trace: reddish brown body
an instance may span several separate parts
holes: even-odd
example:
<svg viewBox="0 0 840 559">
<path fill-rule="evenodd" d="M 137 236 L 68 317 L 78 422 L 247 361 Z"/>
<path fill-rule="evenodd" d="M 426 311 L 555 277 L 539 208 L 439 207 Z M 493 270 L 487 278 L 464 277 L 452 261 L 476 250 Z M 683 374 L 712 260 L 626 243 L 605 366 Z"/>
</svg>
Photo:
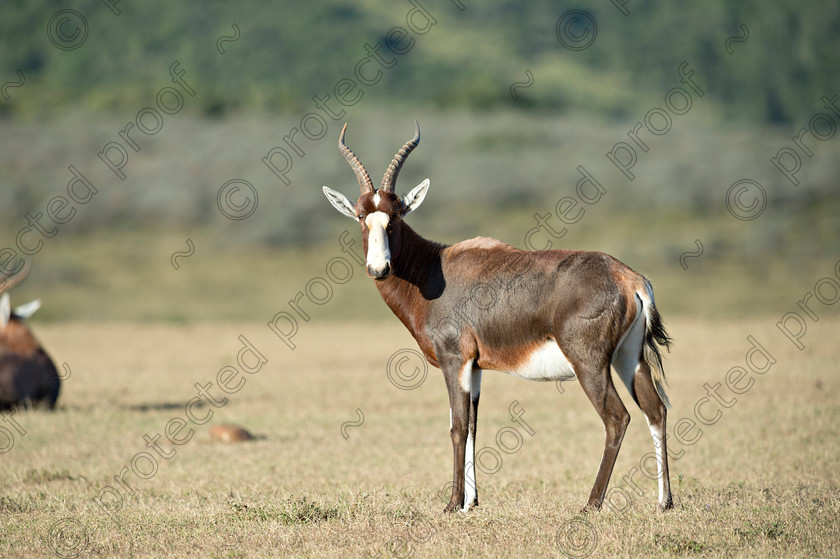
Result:
<svg viewBox="0 0 840 559">
<path fill-rule="evenodd" d="M 368 274 L 373 278 L 384 301 L 412 334 L 429 363 L 442 369 L 449 395 L 454 464 L 452 495 L 446 511 L 465 510 L 478 504 L 474 462 L 475 437 L 482 371 L 487 369 L 504 371 L 530 380 L 553 381 L 577 379 L 605 424 L 605 450 L 586 509 L 600 509 L 630 417 L 613 384 L 609 368 L 613 367 L 648 420 L 654 442 L 658 465 L 659 507 L 664 510 L 672 506 L 665 437 L 667 398 L 662 387 L 663 375 L 658 345 L 668 346 L 670 342 L 655 306 L 650 281 L 605 253 L 567 250 L 523 251 L 493 239 L 480 237 L 449 246 L 422 239 L 402 218 L 421 204 L 430 183 L 426 180 L 401 199 L 394 194 L 394 185 L 402 163 L 419 142 L 419 125 L 413 138 L 397 153 L 377 191 L 357 157 L 343 144 L 346 125 L 339 138 L 339 149 L 354 169 L 362 192 L 355 204 L 340 193 L 324 187 L 325 194 L 337 210 L 360 223 Z"/>
</svg>

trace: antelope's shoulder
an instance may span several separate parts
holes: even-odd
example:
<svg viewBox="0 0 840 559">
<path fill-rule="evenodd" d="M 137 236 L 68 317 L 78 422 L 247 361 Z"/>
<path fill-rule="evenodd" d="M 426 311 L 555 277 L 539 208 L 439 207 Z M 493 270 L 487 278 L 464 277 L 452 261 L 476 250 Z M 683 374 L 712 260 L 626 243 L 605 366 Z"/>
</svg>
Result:
<svg viewBox="0 0 840 559">
<path fill-rule="evenodd" d="M 521 250 L 496 239 L 485 237 L 477 237 L 448 246 L 441 254 L 443 269 L 465 281 L 482 281 L 487 278 L 500 274 L 505 275 L 511 273 L 525 271 L 533 267 L 532 256 L 530 252 Z"/>
<path fill-rule="evenodd" d="M 488 237 L 479 236 L 474 238 L 459 242 L 447 248 L 447 252 L 449 256 L 455 256 L 469 252 L 477 252 L 489 250 L 496 251 L 517 251 L 514 247 L 496 239 Z"/>
</svg>

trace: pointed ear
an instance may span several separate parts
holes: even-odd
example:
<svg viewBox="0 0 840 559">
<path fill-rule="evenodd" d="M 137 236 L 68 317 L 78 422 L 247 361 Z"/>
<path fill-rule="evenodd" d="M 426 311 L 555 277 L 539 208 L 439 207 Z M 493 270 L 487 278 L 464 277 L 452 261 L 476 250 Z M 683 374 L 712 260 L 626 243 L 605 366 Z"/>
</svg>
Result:
<svg viewBox="0 0 840 559">
<path fill-rule="evenodd" d="M 420 206 L 424 199 L 429 187 L 430 183 L 428 178 L 410 191 L 405 197 L 403 201 L 403 213 L 406 214 L 414 210 Z"/>
<path fill-rule="evenodd" d="M 326 186 L 323 186 L 323 191 L 330 203 L 342 214 L 356 221 L 357 217 L 355 211 L 355 204 L 349 200 L 346 196 Z"/>
<path fill-rule="evenodd" d="M 14 309 L 14 315 L 21 318 L 25 319 L 30 317 L 40 308 L 41 304 L 40 299 L 36 299 L 25 304 L 19 306 Z"/>
<path fill-rule="evenodd" d="M 3 293 L 0 297 L 0 325 L 5 327 L 9 322 L 11 315 L 10 298 L 8 293 Z"/>
</svg>

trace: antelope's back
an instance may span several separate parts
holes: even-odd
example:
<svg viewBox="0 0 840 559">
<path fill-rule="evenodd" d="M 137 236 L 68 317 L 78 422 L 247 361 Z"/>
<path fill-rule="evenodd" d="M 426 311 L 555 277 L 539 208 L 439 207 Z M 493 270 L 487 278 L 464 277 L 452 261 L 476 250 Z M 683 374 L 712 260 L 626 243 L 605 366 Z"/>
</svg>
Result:
<svg viewBox="0 0 840 559">
<path fill-rule="evenodd" d="M 450 246 L 444 251 L 442 265 L 448 282 L 428 319 L 428 325 L 437 336 L 452 337 L 455 331 L 467 327 L 475 331 L 479 338 L 499 348 L 543 339 L 547 336 L 559 334 L 558 323 L 566 327 L 613 323 L 623 325 L 634 317 L 625 314 L 635 290 L 645 279 L 611 255 L 599 252 L 564 250 L 531 251 L 521 250 L 494 239 L 479 237 Z"/>
</svg>

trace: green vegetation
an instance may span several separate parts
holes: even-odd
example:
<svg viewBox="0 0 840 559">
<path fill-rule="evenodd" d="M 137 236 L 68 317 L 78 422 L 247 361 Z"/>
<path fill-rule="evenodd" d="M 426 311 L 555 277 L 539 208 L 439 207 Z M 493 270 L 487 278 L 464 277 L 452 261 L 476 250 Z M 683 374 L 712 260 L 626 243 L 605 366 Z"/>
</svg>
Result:
<svg viewBox="0 0 840 559">
<path fill-rule="evenodd" d="M 674 84 L 674 69 L 684 60 L 698 69 L 699 79 L 726 119 L 793 123 L 810 117 L 820 96 L 840 91 L 840 59 L 836 55 L 840 5 L 831 0 L 802 3 L 791 0 L 727 2 L 635 1 L 627 4 L 628 16 L 610 2 L 560 4 L 547 0 L 524 2 L 509 0 L 458 3 L 442 0 L 424 0 L 419 2 L 437 22 L 426 35 L 413 34 L 416 42 L 383 76 L 382 82 L 365 90 L 366 102 L 377 106 L 418 105 L 428 108 L 485 109 L 515 105 L 519 108 L 635 118 L 637 110 L 653 107 Z M 352 76 L 356 62 L 367 55 L 363 45 L 385 44 L 389 29 L 403 25 L 412 6 L 408 1 L 367 0 L 350 4 L 339 0 L 299 3 L 164 1 L 117 3 L 118 17 L 100 0 L 82 0 L 69 7 L 53 0 L 38 0 L 5 6 L 0 28 L 4 55 L 0 63 L 0 75 L 13 77 L 18 67 L 27 75 L 26 95 L 0 106 L 7 113 L 39 116 L 72 108 L 99 111 L 137 111 L 160 86 L 160 74 L 177 58 L 191 73 L 201 97 L 191 110 L 212 116 L 240 110 L 266 110 L 304 114 L 312 105 L 311 95 L 331 93 L 338 79 Z M 89 38 L 81 48 L 65 52 L 51 45 L 46 36 L 47 21 L 56 10 L 73 7 L 87 18 Z M 563 49 L 555 34 L 559 16 L 569 9 L 586 9 L 598 24 L 597 40 L 585 51 Z M 514 81 L 522 81 L 525 68 L 532 69 L 537 86 L 517 103 L 507 91 Z M 224 57 L 216 49 L 216 38 L 233 35 L 233 22 L 242 32 L 237 42 L 224 45 Z M 748 27 L 749 39 L 732 45 L 733 55 L 724 48 L 727 37 L 743 36 L 740 24 Z M 415 19 L 421 29 L 423 16 Z M 408 42 L 394 42 L 408 49 Z"/>
</svg>

